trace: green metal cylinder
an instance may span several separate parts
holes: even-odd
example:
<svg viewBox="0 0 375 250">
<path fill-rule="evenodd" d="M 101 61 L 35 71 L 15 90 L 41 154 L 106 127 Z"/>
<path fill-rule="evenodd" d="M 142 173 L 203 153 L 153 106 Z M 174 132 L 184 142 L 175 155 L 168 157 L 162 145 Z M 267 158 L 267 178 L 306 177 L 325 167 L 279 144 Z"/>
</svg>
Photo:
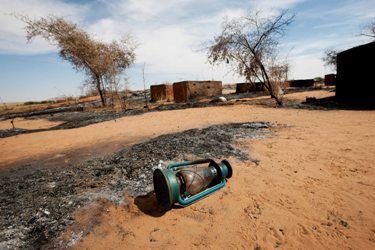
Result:
<svg viewBox="0 0 375 250">
<path fill-rule="evenodd" d="M 174 203 L 178 201 L 178 198 L 180 194 L 180 188 L 178 183 L 177 178 L 173 171 L 169 169 L 162 170 L 158 169 L 156 169 L 153 174 L 153 180 L 156 197 L 158 201 L 165 209 L 169 209 Z"/>
<path fill-rule="evenodd" d="M 184 207 L 188 206 L 205 197 L 215 192 L 225 186 L 227 179 L 231 178 L 233 171 L 231 166 L 227 160 L 223 160 L 219 164 L 211 159 L 203 159 L 201 160 L 184 162 L 169 164 L 165 170 L 156 169 L 153 174 L 153 180 L 156 197 L 159 203 L 167 210 L 171 208 L 174 203 Z M 209 163 L 208 167 L 197 167 L 196 164 L 206 164 Z"/>
</svg>

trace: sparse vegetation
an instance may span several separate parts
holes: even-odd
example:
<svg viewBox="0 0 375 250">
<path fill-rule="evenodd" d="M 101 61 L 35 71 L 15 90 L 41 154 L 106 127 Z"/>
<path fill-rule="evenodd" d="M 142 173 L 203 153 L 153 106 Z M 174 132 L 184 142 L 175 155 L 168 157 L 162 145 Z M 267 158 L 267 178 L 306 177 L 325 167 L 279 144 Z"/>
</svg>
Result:
<svg viewBox="0 0 375 250">
<path fill-rule="evenodd" d="M 294 15 L 289 14 L 286 10 L 274 17 L 268 18 L 262 18 L 259 12 L 236 19 L 230 20 L 225 20 L 222 26 L 222 31 L 220 35 L 215 37 L 208 49 L 208 59 L 211 64 L 217 64 L 226 61 L 227 63 L 234 62 L 233 70 L 242 76 L 244 76 L 251 84 L 259 80 L 274 100 L 280 105 L 282 105 L 282 92 L 280 83 L 286 80 L 288 69 L 287 63 L 277 60 L 277 47 L 279 40 L 284 34 L 286 29 L 294 20 Z"/>
<path fill-rule="evenodd" d="M 87 77 L 87 81 L 92 85 L 96 87 L 101 99 L 102 105 L 106 106 L 105 94 L 106 87 L 112 85 L 117 81 L 120 74 L 133 63 L 135 59 L 135 55 L 134 51 L 136 46 L 132 38 L 128 36 L 118 41 L 114 41 L 109 44 L 94 40 L 87 32 L 80 28 L 75 24 L 60 17 L 50 16 L 36 20 L 32 20 L 24 16 L 17 17 L 26 23 L 27 40 L 30 41 L 35 37 L 41 36 L 59 48 L 59 55 L 65 60 L 69 61 L 77 71 L 81 71 L 85 73 Z"/>
</svg>

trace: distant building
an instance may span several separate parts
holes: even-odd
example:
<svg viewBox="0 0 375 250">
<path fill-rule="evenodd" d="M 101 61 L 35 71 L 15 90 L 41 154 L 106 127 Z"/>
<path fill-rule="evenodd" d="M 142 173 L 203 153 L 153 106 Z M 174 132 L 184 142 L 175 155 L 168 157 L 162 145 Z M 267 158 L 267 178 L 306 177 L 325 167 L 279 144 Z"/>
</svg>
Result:
<svg viewBox="0 0 375 250">
<path fill-rule="evenodd" d="M 336 91 L 336 97 L 338 101 L 347 102 L 375 102 L 375 78 L 374 74 L 375 42 L 371 42 L 342 52 L 337 54 L 337 68 Z"/>
<path fill-rule="evenodd" d="M 325 74 L 324 83 L 327 86 L 332 86 L 336 85 L 336 74 L 327 74 L 326 76 Z"/>
<path fill-rule="evenodd" d="M 313 80 L 315 79 L 302 79 L 298 80 L 291 80 L 287 81 L 284 83 L 284 87 L 310 87 L 314 86 L 315 81 Z"/>
<path fill-rule="evenodd" d="M 161 101 L 165 101 L 169 102 L 174 100 L 173 90 L 173 86 L 168 84 L 161 84 L 159 85 L 152 85 L 150 86 L 151 96 L 151 101 L 154 102 Z"/>
<path fill-rule="evenodd" d="M 175 102 L 185 102 L 192 99 L 203 96 L 213 96 L 222 95 L 222 82 L 220 81 L 181 81 L 183 82 L 179 82 L 173 83 L 173 88 L 174 98 Z"/>
<path fill-rule="evenodd" d="M 236 93 L 243 93 L 259 91 L 263 90 L 261 82 L 258 82 L 254 83 L 237 83 L 236 86 Z"/>
</svg>

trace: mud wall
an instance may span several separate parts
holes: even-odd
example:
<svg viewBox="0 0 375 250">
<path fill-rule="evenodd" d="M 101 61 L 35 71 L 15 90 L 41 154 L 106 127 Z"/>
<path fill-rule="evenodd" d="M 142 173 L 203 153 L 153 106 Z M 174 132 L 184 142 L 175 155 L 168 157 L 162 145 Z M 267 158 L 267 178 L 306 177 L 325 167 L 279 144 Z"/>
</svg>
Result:
<svg viewBox="0 0 375 250">
<path fill-rule="evenodd" d="M 163 101 L 167 101 L 169 102 L 174 100 L 173 90 L 173 86 L 171 85 L 166 84 L 163 84 L 159 85 L 152 85 L 150 86 L 151 94 L 151 100 L 152 102 Z"/>
<path fill-rule="evenodd" d="M 236 86 L 236 93 L 244 93 L 258 91 L 260 90 L 260 83 L 237 83 Z"/>
<path fill-rule="evenodd" d="M 177 82 L 173 84 L 173 88 L 174 98 L 175 102 L 185 102 L 192 99 L 203 96 L 214 96 L 221 95 L 222 93 L 222 82 L 220 81 L 184 81 L 180 82 Z"/>
<path fill-rule="evenodd" d="M 371 42 L 342 52 L 337 55 L 337 68 L 336 91 L 336 97 L 338 101 L 345 102 L 368 102 L 375 103 L 375 87 L 374 66 L 373 61 L 375 57 L 375 42 Z"/>
<path fill-rule="evenodd" d="M 284 87 L 310 87 L 314 86 L 315 81 L 313 80 L 315 79 L 303 79 L 299 80 L 294 80 L 286 81 L 284 85 Z"/>
<path fill-rule="evenodd" d="M 336 75 L 334 74 L 327 74 L 326 76 L 325 74 L 324 83 L 327 86 L 332 86 L 336 85 Z"/>
</svg>

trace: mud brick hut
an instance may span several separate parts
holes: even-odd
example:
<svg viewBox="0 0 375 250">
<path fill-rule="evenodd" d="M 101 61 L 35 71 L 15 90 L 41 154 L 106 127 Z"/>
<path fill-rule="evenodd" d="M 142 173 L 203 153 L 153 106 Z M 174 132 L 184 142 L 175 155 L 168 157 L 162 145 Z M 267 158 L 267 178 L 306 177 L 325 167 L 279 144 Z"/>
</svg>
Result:
<svg viewBox="0 0 375 250">
<path fill-rule="evenodd" d="M 287 81 L 284 83 L 284 87 L 310 87 L 314 86 L 315 81 L 313 80 L 315 79 L 302 79 L 298 80 L 291 80 Z"/>
<path fill-rule="evenodd" d="M 237 83 L 236 86 L 236 93 L 245 93 L 250 92 L 261 91 L 263 90 L 261 82 L 257 82 L 255 83 Z"/>
<path fill-rule="evenodd" d="M 336 85 L 336 74 L 327 74 L 326 76 L 325 74 L 324 80 L 324 84 L 327 86 L 332 86 Z"/>
<path fill-rule="evenodd" d="M 150 86 L 151 94 L 151 100 L 152 102 L 163 101 L 167 101 L 169 102 L 174 100 L 173 90 L 173 86 L 169 84 L 161 84 L 159 85 L 152 85 Z"/>
<path fill-rule="evenodd" d="M 220 81 L 184 81 L 180 82 L 177 82 L 173 84 L 173 88 L 174 98 L 175 102 L 185 102 L 192 99 L 203 96 L 214 96 L 221 95 L 222 93 L 222 82 Z"/>
<path fill-rule="evenodd" d="M 342 52 L 337 54 L 337 68 L 336 91 L 336 100 L 343 102 L 368 102 L 375 103 L 375 79 L 374 72 L 375 42 L 371 42 Z"/>
</svg>

